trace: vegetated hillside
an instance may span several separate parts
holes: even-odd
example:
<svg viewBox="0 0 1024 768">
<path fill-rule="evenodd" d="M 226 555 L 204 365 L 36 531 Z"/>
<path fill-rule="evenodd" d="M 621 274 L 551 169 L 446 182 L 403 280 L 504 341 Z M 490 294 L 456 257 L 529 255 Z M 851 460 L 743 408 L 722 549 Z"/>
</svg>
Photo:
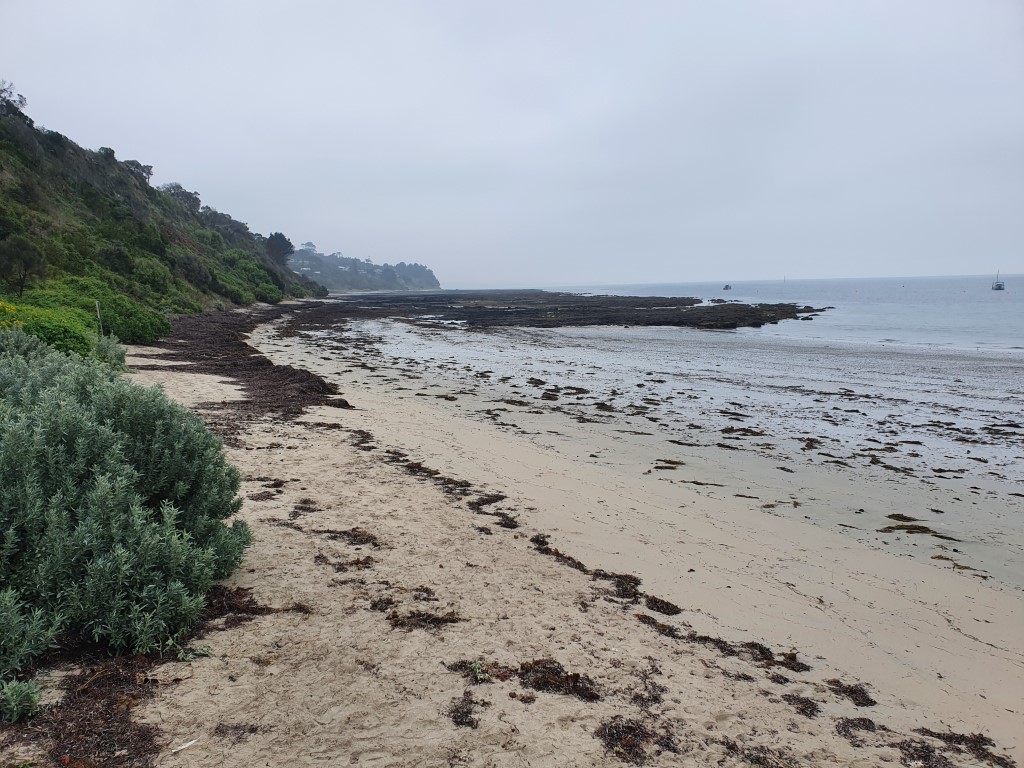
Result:
<svg viewBox="0 0 1024 768">
<path fill-rule="evenodd" d="M 129 342 L 148 342 L 170 329 L 165 314 L 197 312 L 207 308 L 325 294 L 325 288 L 287 268 L 293 245 L 279 232 L 266 237 L 250 231 L 247 225 L 202 204 L 199 195 L 173 183 L 158 189 L 150 185 L 151 167 L 134 160 L 118 160 L 113 149 L 86 150 L 59 133 L 37 127 L 24 111 L 25 101 L 6 81 L 0 83 L 0 325 L 22 322 L 29 331 L 66 350 L 89 351 L 91 333 L 97 331 L 96 300 L 101 302 L 105 331 Z"/>
<path fill-rule="evenodd" d="M 295 271 L 312 279 L 333 291 L 368 290 L 419 290 L 440 289 L 440 284 L 433 272 L 427 267 L 417 263 L 409 264 L 403 262 L 393 265 L 386 264 L 376 265 L 367 260 L 363 261 L 336 253 L 326 255 L 317 251 L 313 243 L 307 242 L 290 257 L 289 266 Z"/>
</svg>

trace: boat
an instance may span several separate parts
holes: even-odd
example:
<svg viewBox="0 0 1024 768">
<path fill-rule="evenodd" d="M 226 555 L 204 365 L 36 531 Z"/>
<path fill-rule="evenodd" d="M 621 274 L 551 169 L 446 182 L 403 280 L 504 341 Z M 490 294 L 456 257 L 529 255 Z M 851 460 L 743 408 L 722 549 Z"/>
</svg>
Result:
<svg viewBox="0 0 1024 768">
<path fill-rule="evenodd" d="M 725 284 L 722 290 L 731 290 L 732 288 L 733 287 L 729 284 Z"/>
<path fill-rule="evenodd" d="M 996 280 L 991 284 L 991 289 L 995 291 L 1001 291 L 1005 290 L 1005 282 L 999 279 L 999 272 L 997 272 Z"/>
</svg>

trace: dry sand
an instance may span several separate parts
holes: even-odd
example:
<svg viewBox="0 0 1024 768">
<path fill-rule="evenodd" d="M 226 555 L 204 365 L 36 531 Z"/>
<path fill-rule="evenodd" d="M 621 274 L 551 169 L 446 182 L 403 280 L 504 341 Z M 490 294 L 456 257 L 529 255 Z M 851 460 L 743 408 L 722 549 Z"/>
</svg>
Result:
<svg viewBox="0 0 1024 768">
<path fill-rule="evenodd" d="M 160 679 L 182 678 L 145 707 L 141 718 L 159 725 L 170 742 L 157 765 L 621 765 L 594 733 L 617 717 L 645 726 L 651 735 L 633 739 L 651 765 L 927 765 L 942 743 L 911 732 L 917 728 L 989 735 L 1010 759 L 1019 751 L 1024 708 L 1021 594 L 891 555 L 815 526 L 755 512 L 738 500 L 710 497 L 694 487 L 642 472 L 645 459 L 614 452 L 622 436 L 590 424 L 572 433 L 554 422 L 544 444 L 456 414 L 445 402 L 395 395 L 393 386 L 365 373 L 344 393 L 357 410 L 315 409 L 298 421 L 261 419 L 247 425 L 229 456 L 246 477 L 242 493 L 271 498 L 246 501 L 242 515 L 253 527 L 256 541 L 231 583 L 252 588 L 260 600 L 280 608 L 299 601 L 313 612 L 274 614 L 208 637 L 211 657 L 162 667 Z M 638 575 L 645 592 L 679 605 L 684 612 L 668 617 L 615 594 L 615 583 L 576 570 L 537 550 L 530 538 L 540 531 L 550 536 L 550 545 L 596 569 Z M 134 376 L 197 408 L 243 396 L 230 382 L 176 371 L 147 370 Z M 527 689 L 509 671 L 546 657 L 593 679 L 601 701 Z M 311 366 L 308 354 L 295 342 L 262 336 L 259 343 L 275 362 Z M 795 650 L 813 669 L 801 672 L 759 662 L 762 653 L 744 642 L 764 643 L 777 653 Z M 464 498 L 403 466 L 412 460 L 473 486 Z M 391 622 L 417 611 L 462 620 L 434 629 L 394 629 Z M 860 708 L 824 681 L 865 682 L 878 705 Z M 494 676 L 477 686 L 444 665 L 476 660 Z M 891 731 L 854 731 L 853 742 L 836 732 L 841 718 L 865 718 Z M 357 528 L 375 535 L 380 545 L 352 546 L 340 532 Z M 696 642 L 665 636 L 636 617 L 651 616 L 664 632 L 696 630 Z M 459 727 L 449 715 L 466 691 L 474 704 Z M 601 452 L 634 458 L 596 464 L 585 459 Z M 506 494 L 506 500 L 472 509 L 487 493 Z M 494 512 L 505 512 L 522 527 L 503 529 Z M 947 753 L 958 764 L 985 764 L 967 754 Z M 133 361 L 158 359 L 156 351 L 134 350 Z"/>
</svg>

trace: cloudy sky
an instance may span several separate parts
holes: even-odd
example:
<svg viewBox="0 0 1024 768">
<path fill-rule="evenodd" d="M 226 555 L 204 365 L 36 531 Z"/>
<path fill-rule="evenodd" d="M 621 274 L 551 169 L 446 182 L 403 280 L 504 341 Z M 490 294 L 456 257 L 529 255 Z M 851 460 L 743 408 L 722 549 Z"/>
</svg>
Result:
<svg viewBox="0 0 1024 768">
<path fill-rule="evenodd" d="M 261 233 L 282 230 L 297 244 L 311 239 L 322 250 L 381 262 L 419 261 L 432 267 L 445 287 L 565 285 L 818 277 L 1024 272 L 1024 4 L 1017 0 L 539 0 L 305 1 L 0 0 L 0 74 L 27 96 L 32 118 L 88 147 L 112 146 L 120 157 L 154 165 L 154 183 L 177 181 Z"/>
</svg>

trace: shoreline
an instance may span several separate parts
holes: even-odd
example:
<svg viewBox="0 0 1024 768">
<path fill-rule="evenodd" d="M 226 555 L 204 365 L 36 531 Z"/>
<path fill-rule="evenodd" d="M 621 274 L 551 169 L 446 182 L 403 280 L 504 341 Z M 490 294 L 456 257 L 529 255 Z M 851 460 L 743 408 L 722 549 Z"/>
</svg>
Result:
<svg viewBox="0 0 1024 768">
<path fill-rule="evenodd" d="M 326 355 L 298 351 L 293 336 L 270 341 L 273 321 L 303 304 L 264 312 L 252 341 L 267 357 L 244 345 L 246 318 L 197 319 L 184 338 L 129 351 L 137 382 L 163 385 L 169 396 L 192 407 L 227 440 L 229 459 L 244 472 L 242 514 L 255 533 L 255 544 L 228 586 L 248 588 L 272 610 L 245 625 L 208 635 L 209 657 L 158 666 L 156 695 L 135 717 L 160 729 L 165 745 L 156 766 L 345 762 L 388 765 L 677 765 L 681 759 L 725 766 L 915 764 L 1010 765 L 1019 745 L 1017 702 L 1009 685 L 1021 654 L 978 648 L 1013 631 L 1021 597 L 836 540 L 825 531 L 766 514 L 746 515 L 731 501 L 691 493 L 685 509 L 665 503 L 666 487 L 677 501 L 680 486 L 628 471 L 587 468 L 571 450 L 572 435 L 549 435 L 555 449 L 541 457 L 525 437 L 452 414 L 453 401 L 392 391 L 399 383 L 367 361 L 338 393 L 314 370 Z M 950 620 L 970 622 L 976 640 L 959 633 L 928 601 L 971 584 L 975 606 L 952 606 Z M 797 592 L 817 582 L 830 560 L 838 564 L 832 593 Z M 892 643 L 924 644 L 913 663 Z M 654 505 L 656 511 L 631 524 L 624 511 Z M 899 600 L 888 604 L 889 578 L 904 580 Z M 993 746 L 980 737 L 956 745 L 952 732 L 991 735 Z M 885 628 L 881 613 L 900 615 L 900 626 Z M 864 580 L 876 559 L 890 570 Z M 936 663 L 946 680 L 923 680 Z"/>
<path fill-rule="evenodd" d="M 895 557 L 825 529 L 743 508 L 741 499 L 713 498 L 699 488 L 665 488 L 665 480 L 646 480 L 635 465 L 616 472 L 613 462 L 596 467 L 581 461 L 588 453 L 600 453 L 630 434 L 599 443 L 592 424 L 579 425 L 585 440 L 569 438 L 536 460 L 537 443 L 487 424 L 458 417 L 445 396 L 418 397 L 412 392 L 395 392 L 403 378 L 377 360 L 362 369 L 338 360 L 349 375 L 330 378 L 359 396 L 354 419 L 414 456 L 429 456 L 440 471 L 487 482 L 499 493 L 513 487 L 522 505 L 536 508 L 529 521 L 552 534 L 553 545 L 587 562 L 597 556 L 601 567 L 640 575 L 660 595 L 691 608 L 688 618 L 698 630 L 742 638 L 753 630 L 760 638 L 791 643 L 814 656 L 843 659 L 841 670 L 867 680 L 899 681 L 895 691 L 908 702 L 918 702 L 952 720 L 967 714 L 969 696 L 975 731 L 990 717 L 1003 720 L 1002 737 L 1013 739 L 1022 697 L 1004 683 L 1018 674 L 1024 657 L 1019 640 L 1024 623 L 1021 592 L 993 587 L 926 564 Z M 296 362 L 294 335 L 271 342 L 266 331 L 254 335 L 253 343 L 273 360 Z M 554 445 L 568 428 L 565 418 L 543 429 L 546 416 L 537 414 L 529 429 Z M 703 583 L 671 571 L 679 560 L 711 572 Z M 306 363 L 323 375 L 335 361 L 307 353 Z M 659 508 L 637 523 L 638 502 Z M 901 492 L 898 487 L 886 493 L 895 506 Z M 612 469 L 613 481 L 602 479 Z M 566 477 L 568 488 L 557 488 Z"/>
</svg>

